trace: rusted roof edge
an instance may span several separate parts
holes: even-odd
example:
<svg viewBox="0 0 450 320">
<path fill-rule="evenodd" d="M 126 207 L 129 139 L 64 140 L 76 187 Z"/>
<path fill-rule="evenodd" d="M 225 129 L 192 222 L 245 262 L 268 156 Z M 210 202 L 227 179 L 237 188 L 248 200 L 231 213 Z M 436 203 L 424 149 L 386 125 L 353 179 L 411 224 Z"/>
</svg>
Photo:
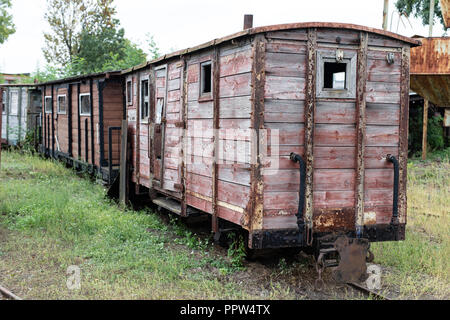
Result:
<svg viewBox="0 0 450 320">
<path fill-rule="evenodd" d="M 38 87 L 39 85 L 34 83 L 30 84 L 31 83 L 17 83 L 11 84 L 13 83 L 10 83 L 6 84 L 0 84 L 0 87 L 10 87 L 8 88 L 15 87 Z"/>
<path fill-rule="evenodd" d="M 116 71 L 111 71 L 95 73 L 84 75 L 74 76 L 55 80 L 33 84 L 33 86 L 39 86 L 55 84 L 69 82 L 79 80 L 96 77 L 102 77 L 117 76 L 122 74 L 122 70 L 114 70 Z"/>
<path fill-rule="evenodd" d="M 148 66 L 176 56 L 181 56 L 215 45 L 231 40 L 248 35 L 253 35 L 266 32 L 280 31 L 296 29 L 317 28 L 325 28 L 346 29 L 364 31 L 388 37 L 408 43 L 412 46 L 420 46 L 421 42 L 417 40 L 391 32 L 379 29 L 359 25 L 342 23 L 328 22 L 306 22 L 304 23 L 294 23 L 257 27 L 245 30 L 220 38 L 189 48 L 172 52 L 174 53 L 167 54 L 138 66 L 123 70 L 121 74 L 127 74 L 144 68 Z"/>
</svg>

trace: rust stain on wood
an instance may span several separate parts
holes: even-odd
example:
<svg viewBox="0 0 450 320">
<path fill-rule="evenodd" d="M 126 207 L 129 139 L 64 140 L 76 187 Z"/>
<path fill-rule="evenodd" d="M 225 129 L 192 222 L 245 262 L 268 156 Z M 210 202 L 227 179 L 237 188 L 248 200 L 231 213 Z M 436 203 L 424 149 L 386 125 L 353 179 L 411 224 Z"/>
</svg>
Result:
<svg viewBox="0 0 450 320">
<path fill-rule="evenodd" d="M 406 46 L 402 50 L 401 82 L 401 102 L 400 125 L 399 158 L 399 198 L 398 218 L 400 223 L 406 223 L 407 207 L 407 171 L 408 149 L 408 134 L 409 112 L 409 98 L 410 76 L 410 48 Z"/>
<path fill-rule="evenodd" d="M 218 47 L 216 46 L 214 51 L 213 68 L 213 124 L 214 146 L 213 153 L 212 176 L 212 196 L 213 200 L 212 207 L 213 211 L 212 220 L 212 232 L 219 232 L 218 213 L 218 164 L 219 142 L 218 131 L 219 127 L 220 105 L 220 74 L 221 70 L 220 65 L 220 52 Z"/>
<path fill-rule="evenodd" d="M 368 33 L 362 32 L 360 34 L 360 48 L 358 51 L 357 74 L 356 112 L 357 128 L 356 155 L 357 153 L 356 162 L 355 191 L 356 221 L 356 234 L 361 237 L 364 223 L 364 188 L 365 168 L 364 164 L 365 152 L 366 122 L 366 94 L 367 72 Z"/>
<path fill-rule="evenodd" d="M 261 129 L 264 129 L 264 110 L 265 102 L 264 98 L 266 75 L 265 71 L 266 55 L 266 38 L 262 35 L 256 35 L 253 46 L 253 61 L 252 84 L 252 108 L 251 121 L 254 134 L 252 139 L 253 143 L 251 161 L 251 177 L 250 200 L 246 212 L 248 217 L 246 223 L 250 230 L 259 230 L 263 228 L 264 194 L 264 185 L 262 169 L 262 157 L 261 142 L 264 138 Z"/>
<path fill-rule="evenodd" d="M 316 77 L 317 61 L 316 57 L 317 47 L 317 28 L 308 29 L 307 56 L 306 92 L 305 111 L 305 151 L 306 173 L 305 205 L 304 211 L 305 215 L 305 222 L 308 228 L 311 230 L 313 229 L 313 203 L 314 199 L 313 190 L 314 162 L 314 131 L 316 100 Z"/>
<path fill-rule="evenodd" d="M 187 216 L 186 190 L 186 132 L 187 110 L 188 93 L 187 89 L 188 85 L 187 72 L 187 62 L 184 56 L 181 63 L 182 71 L 182 82 L 181 105 L 182 121 L 184 125 L 184 129 L 182 130 L 180 155 L 181 159 L 181 177 L 180 182 L 182 186 L 181 199 L 181 208 L 182 216 Z"/>
<path fill-rule="evenodd" d="M 351 207 L 345 208 L 318 208 L 314 209 L 313 218 L 314 232 L 334 232 L 338 230 L 341 231 L 350 231 L 354 230 L 355 226 L 355 208 Z"/>
</svg>

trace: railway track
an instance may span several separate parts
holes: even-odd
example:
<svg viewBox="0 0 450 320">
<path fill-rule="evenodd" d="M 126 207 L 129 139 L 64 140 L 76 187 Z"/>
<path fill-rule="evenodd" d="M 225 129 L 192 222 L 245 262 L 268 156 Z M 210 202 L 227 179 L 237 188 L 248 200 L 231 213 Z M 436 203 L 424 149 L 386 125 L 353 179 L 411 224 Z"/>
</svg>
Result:
<svg viewBox="0 0 450 320">
<path fill-rule="evenodd" d="M 391 299 L 373 290 L 369 289 L 366 287 L 356 283 L 347 283 L 348 286 L 361 292 L 368 296 L 368 297 L 372 297 L 376 299 L 377 300 L 391 300 Z"/>
<path fill-rule="evenodd" d="M 13 293 L 7 289 L 0 285 L 0 295 L 2 299 L 7 300 L 23 300 L 23 299 L 17 296 Z"/>
</svg>

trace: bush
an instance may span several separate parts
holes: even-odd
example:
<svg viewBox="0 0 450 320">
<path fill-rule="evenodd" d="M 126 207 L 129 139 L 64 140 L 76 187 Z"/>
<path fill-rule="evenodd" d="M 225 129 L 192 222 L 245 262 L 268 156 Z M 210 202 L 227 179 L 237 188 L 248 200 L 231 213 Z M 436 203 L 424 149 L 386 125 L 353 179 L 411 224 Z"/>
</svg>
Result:
<svg viewBox="0 0 450 320">
<path fill-rule="evenodd" d="M 422 150 L 423 121 L 423 108 L 417 108 L 416 112 L 411 112 L 409 122 L 409 136 L 408 140 L 409 154 L 411 156 L 418 155 Z M 428 145 L 427 150 L 431 152 L 444 149 L 448 143 L 445 139 L 444 135 L 443 122 L 443 116 L 431 116 L 428 120 L 427 139 Z"/>
</svg>

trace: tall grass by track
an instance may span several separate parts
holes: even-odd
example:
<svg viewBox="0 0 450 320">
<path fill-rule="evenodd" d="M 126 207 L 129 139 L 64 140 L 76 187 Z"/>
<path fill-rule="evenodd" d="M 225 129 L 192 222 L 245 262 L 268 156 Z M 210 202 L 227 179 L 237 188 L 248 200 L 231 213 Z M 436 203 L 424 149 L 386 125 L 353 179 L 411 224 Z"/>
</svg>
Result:
<svg viewBox="0 0 450 320">
<path fill-rule="evenodd" d="M 213 265 L 223 269 L 232 268 L 226 261 L 211 260 L 206 250 L 194 250 L 205 248 L 205 244 L 188 233 L 177 239 L 176 233 L 182 234 L 179 229 L 173 230 L 156 215 L 145 210 L 135 211 L 119 207 L 105 196 L 106 191 L 102 186 L 80 177 L 59 163 L 42 159 L 38 157 L 14 152 L 2 152 L 2 162 L 0 174 L 0 223 L 12 230 L 29 235 L 33 240 L 32 244 L 24 238 L 22 245 L 25 252 L 43 257 L 57 256 L 56 264 L 62 276 L 61 281 L 65 279 L 65 271 L 68 266 L 77 263 L 82 270 L 84 278 L 81 292 L 68 292 L 64 282 L 57 284 L 50 298 L 80 298 L 93 297 L 85 292 L 96 292 L 95 298 L 132 298 L 151 299 L 248 298 L 243 289 L 231 284 L 221 283 L 213 273 L 207 271 Z M 182 244 L 182 249 L 173 247 Z"/>
<path fill-rule="evenodd" d="M 406 235 L 406 240 L 401 242 L 376 243 L 372 245 L 376 260 L 375 262 L 392 267 L 392 272 L 385 280 L 397 284 L 400 290 L 400 296 L 405 297 L 425 298 L 432 297 L 449 299 L 450 293 L 450 165 L 447 157 L 443 161 L 435 162 L 409 161 L 408 166 L 408 213 Z"/>
<path fill-rule="evenodd" d="M 2 225 L 26 237 L 15 237 L 16 243 L 9 243 L 9 248 L 0 248 L 0 273 L 14 263 L 15 256 L 6 262 L 5 252 L 19 252 L 23 255 L 34 256 L 19 261 L 36 261 L 36 265 L 49 267 L 32 274 L 34 281 L 43 280 L 36 286 L 47 287 L 48 291 L 30 293 L 30 297 L 57 299 L 71 298 L 140 299 L 185 299 L 261 298 L 247 291 L 245 286 L 220 280 L 220 274 L 237 270 L 228 261 L 209 255 L 207 244 L 179 225 L 169 225 L 161 221 L 159 216 L 145 210 L 135 211 L 119 207 L 106 198 L 103 187 L 77 175 L 59 163 L 33 156 L 14 152 L 3 152 L 0 174 L 0 239 Z M 387 284 L 394 284 L 402 298 L 450 298 L 450 274 L 450 165 L 447 159 L 439 163 L 414 161 L 408 164 L 408 217 L 406 241 L 371 244 L 378 263 L 388 267 L 390 272 L 383 281 Z M 75 264 L 82 268 L 82 291 L 68 291 L 65 286 L 67 266 Z M 280 294 L 275 291 L 269 293 L 270 298 L 293 298 L 291 294 Z M 20 266 L 24 273 L 30 273 L 36 266 Z M 29 287 L 28 280 L 23 283 L 24 288 Z"/>
</svg>

